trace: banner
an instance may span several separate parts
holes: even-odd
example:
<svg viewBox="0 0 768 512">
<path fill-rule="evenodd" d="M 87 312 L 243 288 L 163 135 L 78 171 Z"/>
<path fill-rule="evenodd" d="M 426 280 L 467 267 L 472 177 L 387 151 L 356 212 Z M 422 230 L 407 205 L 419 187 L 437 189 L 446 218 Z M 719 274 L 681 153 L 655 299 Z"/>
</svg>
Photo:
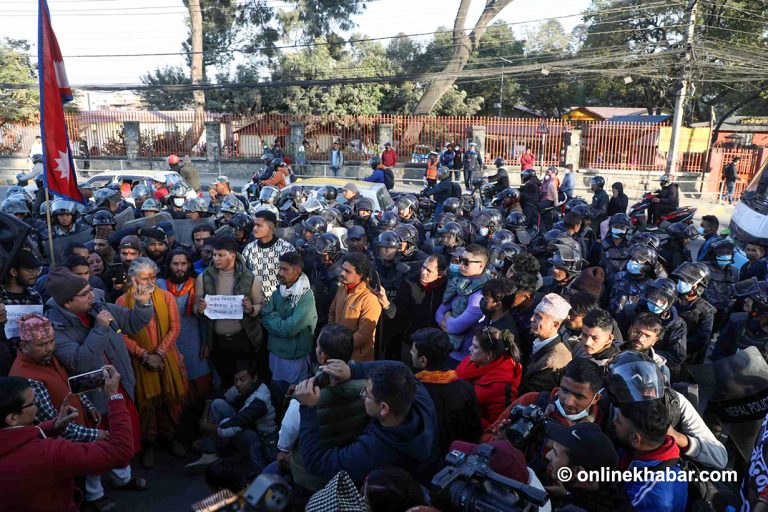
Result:
<svg viewBox="0 0 768 512">
<path fill-rule="evenodd" d="M 206 305 L 204 312 L 205 316 L 212 320 L 227 319 L 232 319 L 243 320 L 243 295 L 206 295 L 204 298 Z"/>
<path fill-rule="evenodd" d="M 67 131 L 63 105 L 73 99 L 72 91 L 69 85 L 60 49 L 52 27 L 48 7 L 46 0 L 39 0 L 38 35 L 38 58 L 40 101 L 40 122 L 44 161 L 44 171 L 43 176 L 45 187 L 52 193 L 82 203 L 86 202 L 79 189 L 74 162 Z"/>
<path fill-rule="evenodd" d="M 43 305 L 6 305 L 7 320 L 4 328 L 6 339 L 19 338 L 19 333 L 18 320 L 24 315 L 28 313 L 37 313 L 41 315 L 43 314 Z"/>
</svg>

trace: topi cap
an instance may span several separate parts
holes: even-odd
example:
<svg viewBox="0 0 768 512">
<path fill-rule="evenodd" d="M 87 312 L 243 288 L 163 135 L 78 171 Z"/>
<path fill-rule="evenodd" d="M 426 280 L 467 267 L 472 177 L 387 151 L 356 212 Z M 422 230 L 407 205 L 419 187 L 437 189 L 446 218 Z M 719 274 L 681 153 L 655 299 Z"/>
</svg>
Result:
<svg viewBox="0 0 768 512">
<path fill-rule="evenodd" d="M 31 341 L 55 336 L 55 332 L 50 320 L 38 313 L 29 313 L 20 317 L 18 321 L 19 336 L 22 341 Z"/>
<path fill-rule="evenodd" d="M 536 307 L 535 311 L 549 316 L 558 321 L 563 321 L 567 316 L 571 308 L 570 304 L 562 297 L 553 293 L 549 293 L 542 299 Z"/>
</svg>

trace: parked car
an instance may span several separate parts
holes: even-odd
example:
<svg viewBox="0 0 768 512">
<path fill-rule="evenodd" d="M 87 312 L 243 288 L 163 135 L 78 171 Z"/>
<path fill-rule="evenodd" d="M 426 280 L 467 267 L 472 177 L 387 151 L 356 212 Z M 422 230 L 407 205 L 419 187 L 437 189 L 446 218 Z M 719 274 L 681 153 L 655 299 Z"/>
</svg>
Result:
<svg viewBox="0 0 768 512">
<path fill-rule="evenodd" d="M 393 201 L 389 193 L 384 184 L 378 183 L 372 183 L 358 180 L 339 178 L 313 178 L 299 179 L 294 183 L 283 189 L 282 194 L 286 194 L 291 187 L 297 186 L 301 186 L 305 189 L 311 191 L 310 198 L 316 198 L 316 194 L 319 189 L 328 186 L 334 186 L 338 191 L 337 201 L 342 204 L 345 202 L 342 192 L 342 188 L 348 183 L 354 183 L 357 187 L 360 194 L 364 197 L 371 199 L 374 205 L 374 212 L 390 210 L 393 205 Z"/>
<path fill-rule="evenodd" d="M 139 170 L 121 171 L 117 170 L 115 171 L 106 171 L 91 177 L 87 180 L 86 184 L 91 185 L 96 189 L 104 187 L 110 183 L 121 183 L 130 182 L 132 190 L 137 184 L 143 184 L 147 186 L 152 190 L 155 178 L 163 177 L 169 189 L 177 183 L 180 182 L 187 186 L 189 190 L 186 197 L 193 198 L 199 196 L 192 188 L 177 172 L 168 170 L 164 171 Z"/>
<path fill-rule="evenodd" d="M 413 150 L 411 159 L 411 163 L 426 163 L 428 159 L 431 148 L 427 145 L 416 145 Z"/>
</svg>

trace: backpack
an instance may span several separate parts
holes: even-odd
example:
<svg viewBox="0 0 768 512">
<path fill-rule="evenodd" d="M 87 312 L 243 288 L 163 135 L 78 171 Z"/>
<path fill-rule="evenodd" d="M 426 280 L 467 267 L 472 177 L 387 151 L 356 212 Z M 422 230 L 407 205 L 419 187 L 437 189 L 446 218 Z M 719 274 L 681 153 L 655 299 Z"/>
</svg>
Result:
<svg viewBox="0 0 768 512">
<path fill-rule="evenodd" d="M 395 184 L 395 177 L 393 172 L 391 168 L 386 168 L 383 170 L 384 176 L 384 181 L 385 187 L 389 190 L 393 189 Z"/>
</svg>

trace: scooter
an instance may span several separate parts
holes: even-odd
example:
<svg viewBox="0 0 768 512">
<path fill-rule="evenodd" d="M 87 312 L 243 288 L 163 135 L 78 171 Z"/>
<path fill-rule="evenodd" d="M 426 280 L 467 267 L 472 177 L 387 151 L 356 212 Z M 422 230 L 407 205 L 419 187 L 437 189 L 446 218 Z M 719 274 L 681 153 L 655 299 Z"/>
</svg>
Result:
<svg viewBox="0 0 768 512">
<path fill-rule="evenodd" d="M 692 223 L 696 212 L 698 208 L 692 207 L 681 207 L 671 212 L 659 215 L 654 224 L 649 227 L 647 223 L 647 211 L 655 198 L 657 197 L 658 191 L 651 193 L 646 193 L 641 200 L 631 206 L 629 212 L 629 216 L 633 226 L 637 229 L 656 229 L 661 226 L 679 222 Z"/>
</svg>

